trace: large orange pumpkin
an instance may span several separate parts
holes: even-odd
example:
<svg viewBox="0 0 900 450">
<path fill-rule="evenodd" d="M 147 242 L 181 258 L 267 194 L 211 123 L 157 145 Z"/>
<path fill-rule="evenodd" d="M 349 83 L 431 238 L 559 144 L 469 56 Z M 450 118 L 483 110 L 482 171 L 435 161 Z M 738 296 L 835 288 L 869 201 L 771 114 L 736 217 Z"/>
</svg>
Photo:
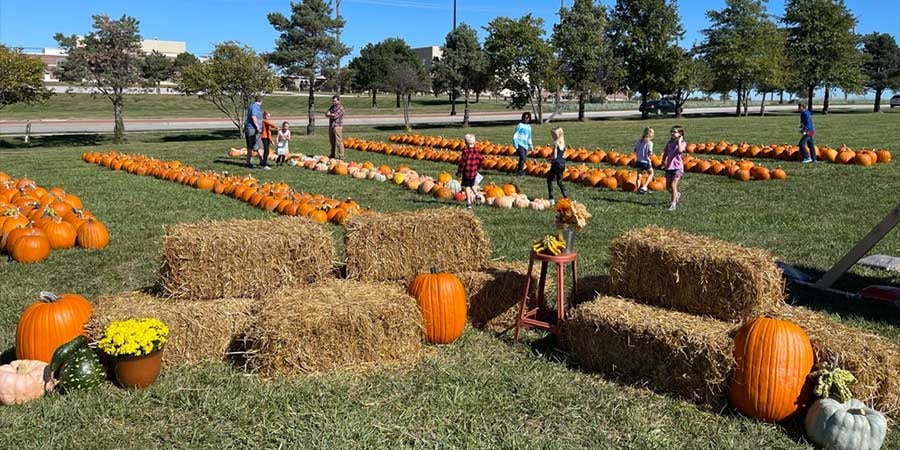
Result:
<svg viewBox="0 0 900 450">
<path fill-rule="evenodd" d="M 413 280 L 408 289 L 409 294 L 416 299 L 424 319 L 426 343 L 447 344 L 451 343 L 461 336 L 466 324 L 466 296 L 464 287 L 459 278 L 450 273 L 439 273 L 436 267 L 429 273 L 418 274 Z"/>
<path fill-rule="evenodd" d="M 84 326 L 89 320 L 92 310 L 90 303 L 83 296 L 72 294 L 65 294 L 58 296 L 48 292 L 41 292 L 41 300 L 30 305 L 23 313 L 17 325 L 15 346 L 17 359 L 29 359 L 43 361 L 49 363 L 57 347 L 71 340 L 84 332 Z"/>
<path fill-rule="evenodd" d="M 76 242 L 79 247 L 87 249 L 103 249 L 109 244 L 109 234 L 107 229 L 103 223 L 93 218 L 88 218 L 86 222 L 79 226 L 76 232 Z"/>
<path fill-rule="evenodd" d="M 734 353 L 736 365 L 729 387 L 729 400 L 736 409 L 747 416 L 769 422 L 779 422 L 799 411 L 804 405 L 811 392 L 803 387 L 814 364 L 813 350 L 807 334 L 793 322 L 761 317 L 743 326 L 736 336 Z"/>
</svg>

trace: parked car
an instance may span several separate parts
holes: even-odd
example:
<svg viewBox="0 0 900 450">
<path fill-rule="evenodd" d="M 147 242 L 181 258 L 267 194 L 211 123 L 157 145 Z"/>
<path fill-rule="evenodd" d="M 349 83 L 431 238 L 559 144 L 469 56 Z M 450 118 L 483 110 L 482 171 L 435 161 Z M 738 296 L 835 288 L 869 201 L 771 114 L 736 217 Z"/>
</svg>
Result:
<svg viewBox="0 0 900 450">
<path fill-rule="evenodd" d="M 892 96 L 889 103 L 891 108 L 895 107 L 900 106 L 900 94 Z"/>
<path fill-rule="evenodd" d="M 640 105 L 639 110 L 642 113 L 646 112 L 649 113 L 663 114 L 676 113 L 676 106 L 675 102 L 667 98 L 660 98 L 662 99 L 647 101 Z"/>
</svg>

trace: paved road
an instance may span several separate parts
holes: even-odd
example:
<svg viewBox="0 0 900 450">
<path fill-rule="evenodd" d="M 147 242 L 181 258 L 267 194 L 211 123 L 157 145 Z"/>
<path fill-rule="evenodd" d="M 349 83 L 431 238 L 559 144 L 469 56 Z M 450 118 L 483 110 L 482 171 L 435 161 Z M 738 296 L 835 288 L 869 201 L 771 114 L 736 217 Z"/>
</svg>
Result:
<svg viewBox="0 0 900 450">
<path fill-rule="evenodd" d="M 126 131 L 162 131 L 230 129 L 236 127 L 230 120 L 222 118 L 181 118 L 177 119 L 137 119 L 127 120 L 125 124 Z M 113 121 L 102 119 L 47 119 L 31 121 L 33 134 L 109 133 L 113 131 Z M 344 120 L 344 126 L 363 125 L 403 125 L 403 118 L 399 115 L 347 115 Z M 412 115 L 411 120 L 413 124 L 445 124 L 462 122 L 462 113 L 452 117 L 445 113 Z M 513 122 L 519 119 L 520 112 L 488 112 L 486 113 L 471 113 L 470 122 Z M 26 120 L 0 120 L 0 134 L 24 135 Z M 586 117 L 591 118 L 618 117 L 639 117 L 639 112 L 628 110 L 587 112 Z M 733 113 L 735 107 L 687 108 L 684 116 L 703 114 L 726 114 Z M 305 116 L 283 118 L 279 116 L 278 121 L 286 120 L 292 123 L 295 129 L 303 129 L 308 121 Z M 831 110 L 871 110 L 874 106 L 863 104 L 833 106 Z M 767 107 L 767 111 L 796 111 L 796 105 L 775 105 Z M 573 120 L 578 116 L 576 112 L 560 114 L 556 119 Z M 324 115 L 316 118 L 316 125 L 320 127 L 327 126 L 328 122 Z"/>
</svg>

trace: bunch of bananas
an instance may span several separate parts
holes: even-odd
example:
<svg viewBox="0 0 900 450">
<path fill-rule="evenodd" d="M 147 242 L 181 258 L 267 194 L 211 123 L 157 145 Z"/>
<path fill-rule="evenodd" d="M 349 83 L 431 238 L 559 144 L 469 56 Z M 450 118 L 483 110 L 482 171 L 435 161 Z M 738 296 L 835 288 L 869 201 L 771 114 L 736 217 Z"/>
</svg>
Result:
<svg viewBox="0 0 900 450">
<path fill-rule="evenodd" d="M 561 233 L 555 236 L 553 235 L 547 235 L 542 239 L 533 241 L 532 248 L 535 253 L 542 253 L 555 256 L 560 254 L 566 247 L 566 244 Z"/>
</svg>

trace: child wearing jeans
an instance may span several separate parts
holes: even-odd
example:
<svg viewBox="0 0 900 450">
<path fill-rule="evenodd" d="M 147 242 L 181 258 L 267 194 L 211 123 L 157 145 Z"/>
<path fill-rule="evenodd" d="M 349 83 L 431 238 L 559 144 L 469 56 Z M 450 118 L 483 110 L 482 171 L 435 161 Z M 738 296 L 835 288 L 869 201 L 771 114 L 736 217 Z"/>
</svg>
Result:
<svg viewBox="0 0 900 450">
<path fill-rule="evenodd" d="M 474 134 L 465 134 L 464 139 L 466 146 L 461 155 L 458 165 L 458 169 L 456 175 L 462 178 L 461 186 L 465 189 L 467 208 L 471 209 L 476 198 L 476 194 L 474 188 L 483 159 L 482 155 L 475 147 L 476 140 Z"/>
<path fill-rule="evenodd" d="M 551 167 L 547 175 L 548 196 L 551 204 L 554 204 L 553 184 L 554 180 L 560 188 L 563 198 L 568 198 L 565 188 L 562 182 L 562 178 L 565 171 L 565 163 L 564 154 L 566 147 L 563 129 L 560 127 L 551 131 L 551 137 L 554 142 L 554 147 L 550 157 Z"/>
<path fill-rule="evenodd" d="M 263 113 L 263 120 L 262 127 L 260 131 L 260 135 L 263 149 L 259 155 L 260 161 L 260 167 L 266 170 L 270 170 L 271 168 L 268 163 L 272 138 L 271 130 L 277 129 L 277 126 L 271 120 L 271 114 L 267 111 Z"/>
<path fill-rule="evenodd" d="M 648 192 L 647 187 L 652 180 L 654 175 L 651 158 L 653 151 L 653 140 L 655 133 L 652 127 L 646 127 L 643 132 L 642 138 L 636 142 L 634 149 L 636 161 L 636 167 L 639 180 L 643 173 L 647 173 L 647 177 L 640 186 L 638 192 L 642 194 Z"/>
<path fill-rule="evenodd" d="M 669 208 L 670 211 L 676 209 L 681 196 L 678 190 L 678 183 L 684 172 L 683 157 L 686 147 L 686 143 L 684 140 L 684 131 L 683 127 L 676 125 L 670 131 L 671 137 L 664 150 L 662 160 L 662 165 L 666 171 L 666 188 L 671 194 L 671 202 Z"/>
<path fill-rule="evenodd" d="M 277 157 L 276 164 L 280 167 L 285 161 L 286 155 L 289 150 L 289 142 L 291 139 L 291 133 L 289 129 L 289 123 L 285 120 L 279 130 L 277 136 L 277 142 L 276 151 Z"/>
</svg>

